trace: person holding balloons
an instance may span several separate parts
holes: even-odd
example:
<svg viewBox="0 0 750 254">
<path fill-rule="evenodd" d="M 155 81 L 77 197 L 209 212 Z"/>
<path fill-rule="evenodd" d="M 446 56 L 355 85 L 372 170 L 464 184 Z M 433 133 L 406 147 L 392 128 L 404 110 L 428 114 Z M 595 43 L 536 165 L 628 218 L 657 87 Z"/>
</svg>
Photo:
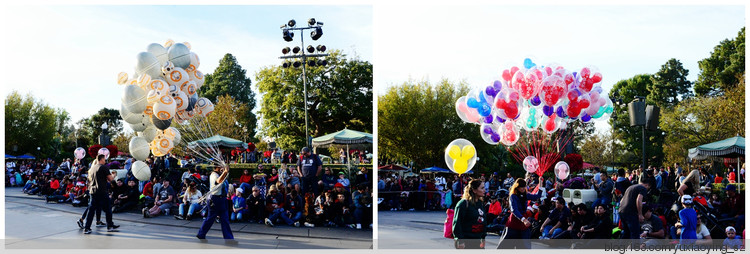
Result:
<svg viewBox="0 0 750 254">
<path fill-rule="evenodd" d="M 463 195 L 460 201 L 456 205 L 452 227 L 455 244 L 456 249 L 484 249 L 485 243 L 485 238 L 487 234 L 485 221 L 487 213 L 484 209 L 484 204 L 485 188 L 484 184 L 481 180 L 475 179 L 469 182 L 464 189 Z"/>
<path fill-rule="evenodd" d="M 509 204 L 511 209 L 511 214 L 506 225 L 506 235 L 504 239 L 514 239 L 511 241 L 501 241 L 497 248 L 500 249 L 510 248 L 515 249 L 531 249 L 531 244 L 530 240 L 531 236 L 531 232 L 529 228 L 531 226 L 531 222 L 522 215 L 527 210 L 526 205 L 528 200 L 539 200 L 542 196 L 539 194 L 531 194 L 527 193 L 526 184 L 527 186 L 526 180 L 519 178 L 514 183 L 510 190 Z"/>
</svg>

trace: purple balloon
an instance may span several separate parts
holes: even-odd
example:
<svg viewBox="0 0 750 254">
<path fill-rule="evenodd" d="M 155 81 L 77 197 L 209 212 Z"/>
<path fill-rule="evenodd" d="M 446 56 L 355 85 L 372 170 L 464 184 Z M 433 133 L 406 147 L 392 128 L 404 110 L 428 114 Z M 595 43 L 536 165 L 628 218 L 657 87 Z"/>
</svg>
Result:
<svg viewBox="0 0 750 254">
<path fill-rule="evenodd" d="M 487 86 L 485 90 L 485 93 L 490 96 L 494 98 L 497 95 L 498 91 L 492 86 Z"/>
<path fill-rule="evenodd" d="M 489 116 L 485 117 L 484 122 L 488 124 L 492 123 L 493 121 L 493 116 L 491 115 L 487 115 Z"/>
<path fill-rule="evenodd" d="M 529 100 L 530 104 L 534 106 L 539 106 L 541 104 L 541 100 L 538 95 L 534 97 Z"/>
<path fill-rule="evenodd" d="M 484 126 L 483 131 L 486 134 L 493 134 L 493 131 L 491 127 L 489 126 Z"/>
<path fill-rule="evenodd" d="M 497 115 L 496 120 L 500 123 L 504 123 L 506 120 L 498 116 Z"/>
<path fill-rule="evenodd" d="M 501 91 L 502 89 L 502 85 L 501 81 L 497 80 L 496 80 L 493 82 L 493 86 L 496 91 Z"/>
<path fill-rule="evenodd" d="M 563 107 L 561 106 L 557 108 L 556 112 L 558 116 L 558 117 L 562 117 L 563 118 L 567 116 L 564 111 Z"/>
<path fill-rule="evenodd" d="M 553 107 L 546 105 L 543 106 L 543 111 L 544 115 L 548 116 L 548 117 L 552 115 L 554 112 L 554 111 Z"/>
<path fill-rule="evenodd" d="M 495 133 L 492 133 L 490 137 L 492 141 L 496 143 L 496 142 L 500 142 L 501 139 L 499 135 Z"/>
<path fill-rule="evenodd" d="M 573 77 L 576 78 L 577 78 L 577 72 L 572 72 Z"/>
<path fill-rule="evenodd" d="M 580 117 L 582 118 L 580 118 L 582 122 L 586 123 L 590 121 L 591 120 L 591 116 L 590 116 L 586 113 L 585 113 Z"/>
</svg>

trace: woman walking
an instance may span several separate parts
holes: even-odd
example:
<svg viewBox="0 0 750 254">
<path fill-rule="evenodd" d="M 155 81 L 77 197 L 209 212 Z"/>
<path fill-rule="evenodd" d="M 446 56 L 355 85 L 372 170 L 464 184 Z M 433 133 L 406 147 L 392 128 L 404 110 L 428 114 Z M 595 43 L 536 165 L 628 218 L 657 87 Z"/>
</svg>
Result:
<svg viewBox="0 0 750 254">
<path fill-rule="evenodd" d="M 541 194 L 527 194 L 527 184 L 524 179 L 518 178 L 511 188 L 510 191 L 509 205 L 511 209 L 511 214 L 506 225 L 506 237 L 500 243 L 497 248 L 502 249 L 508 248 L 513 249 L 517 248 L 522 249 L 531 249 L 531 244 L 530 239 L 531 235 L 530 228 L 531 222 L 522 215 L 527 210 L 526 205 L 528 200 L 537 200 L 541 198 Z"/>
<path fill-rule="evenodd" d="M 481 180 L 472 180 L 464 189 L 463 195 L 461 199 L 456 205 L 452 229 L 455 242 L 456 249 L 484 249 L 486 233 L 485 225 L 486 225 L 485 219 L 486 211 L 484 211 L 483 198 L 485 195 L 485 187 Z"/>
</svg>

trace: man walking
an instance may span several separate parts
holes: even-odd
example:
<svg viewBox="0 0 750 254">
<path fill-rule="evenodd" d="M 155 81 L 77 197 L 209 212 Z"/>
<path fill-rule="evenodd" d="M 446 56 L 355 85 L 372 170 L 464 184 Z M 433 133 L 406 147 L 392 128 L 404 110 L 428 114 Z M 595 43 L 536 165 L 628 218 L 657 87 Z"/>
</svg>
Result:
<svg viewBox="0 0 750 254">
<path fill-rule="evenodd" d="M 115 225 L 112 220 L 112 216 L 111 203 L 108 194 L 109 184 L 114 178 L 111 174 L 109 169 L 105 164 L 105 156 L 100 154 L 97 157 L 98 164 L 93 165 L 90 171 L 95 174 L 89 177 L 91 181 L 89 188 L 92 201 L 87 216 L 84 230 L 84 234 L 92 234 L 91 226 L 96 210 L 101 208 L 105 213 L 106 223 L 108 232 L 116 232 L 119 225 Z"/>
<path fill-rule="evenodd" d="M 622 221 L 623 231 L 623 239 L 640 239 L 640 223 L 645 222 L 645 217 L 643 214 L 643 203 L 651 186 L 651 180 L 647 177 L 642 177 L 639 184 L 629 186 L 624 193 L 618 212 L 619 213 L 619 217 Z"/>
<path fill-rule="evenodd" d="M 302 179 L 302 193 L 312 193 L 316 196 L 318 193 L 317 187 L 318 183 L 318 176 L 320 176 L 322 172 L 322 163 L 318 156 L 318 155 L 311 153 L 308 147 L 303 147 L 301 153 L 302 158 L 297 162 L 297 168 L 301 169 Z"/>
<path fill-rule="evenodd" d="M 228 182 L 226 181 L 228 176 L 229 170 L 228 166 L 222 169 L 220 166 L 216 166 L 208 179 L 210 179 L 210 203 L 208 207 L 208 214 L 203 223 L 196 237 L 199 239 L 205 239 L 206 235 L 213 224 L 218 215 L 221 226 L 223 237 L 228 240 L 234 239 L 229 223 L 229 216 L 227 208 Z"/>
</svg>

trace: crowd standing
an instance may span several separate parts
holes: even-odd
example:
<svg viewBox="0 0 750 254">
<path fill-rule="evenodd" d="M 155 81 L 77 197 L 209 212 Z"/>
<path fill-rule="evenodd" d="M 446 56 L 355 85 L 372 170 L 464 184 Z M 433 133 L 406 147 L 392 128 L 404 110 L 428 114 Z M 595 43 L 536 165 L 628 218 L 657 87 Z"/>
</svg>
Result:
<svg viewBox="0 0 750 254">
<path fill-rule="evenodd" d="M 516 179 L 508 173 L 503 179 L 498 173 L 476 176 L 443 174 L 433 175 L 426 174 L 401 178 L 397 174 L 381 173 L 378 182 L 381 210 L 454 210 L 452 232 L 457 248 L 484 248 L 484 237 L 487 232 L 507 233 L 505 239 L 517 239 L 520 241 L 506 241 L 497 248 L 531 248 L 530 239 L 634 239 L 635 243 L 645 246 L 658 244 L 662 239 L 675 244 L 696 244 L 711 245 L 713 240 L 725 239 L 724 246 L 739 247 L 744 244 L 741 240 L 745 229 L 744 191 L 738 188 L 737 181 L 744 183 L 744 167 L 737 176 L 732 166 L 721 170 L 698 166 L 686 171 L 677 163 L 672 167 L 653 167 L 630 170 L 618 169 L 613 174 L 595 168 L 591 174 L 570 177 L 564 180 L 543 178 L 531 173 Z M 564 189 L 593 189 L 597 197 L 593 202 L 583 203 L 568 202 L 563 197 Z M 581 241 L 579 247 L 587 247 L 592 241 Z"/>
</svg>

